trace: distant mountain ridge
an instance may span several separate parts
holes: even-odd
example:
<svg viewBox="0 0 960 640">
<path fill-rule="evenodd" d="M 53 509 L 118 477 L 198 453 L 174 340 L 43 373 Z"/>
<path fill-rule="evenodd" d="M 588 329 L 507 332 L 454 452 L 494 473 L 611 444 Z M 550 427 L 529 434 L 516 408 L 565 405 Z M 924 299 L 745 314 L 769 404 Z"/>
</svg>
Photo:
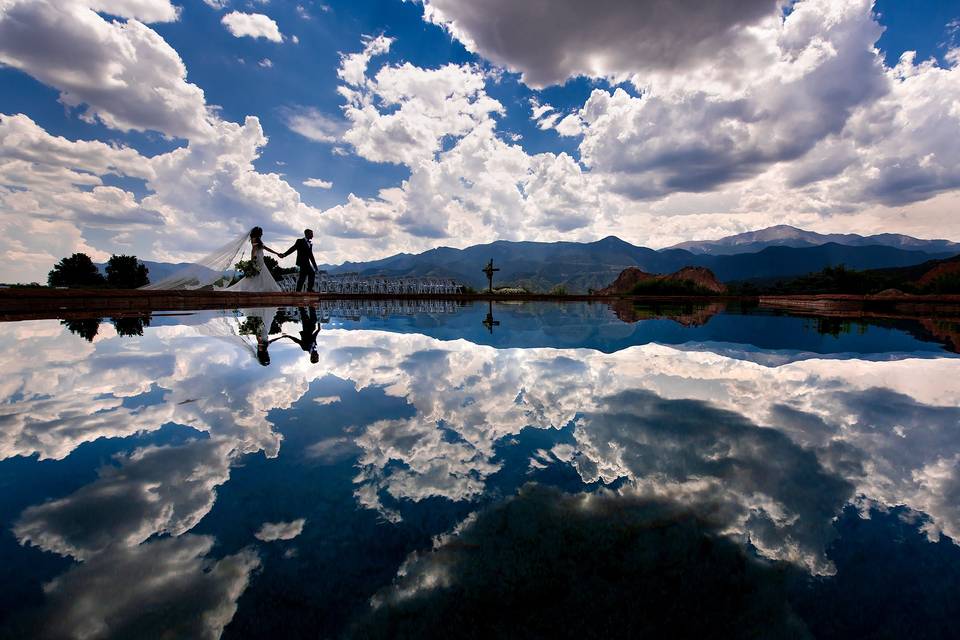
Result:
<svg viewBox="0 0 960 640">
<path fill-rule="evenodd" d="M 365 263 L 347 263 L 327 269 L 331 274 L 354 272 L 367 276 L 418 277 L 429 276 L 450 277 L 478 289 L 485 286 L 485 277 L 480 270 L 491 257 L 501 270 L 495 277 L 495 283 L 501 286 L 521 286 L 533 291 L 547 291 L 561 284 L 572 292 L 583 292 L 608 286 L 626 267 L 635 267 L 649 273 L 673 273 L 686 266 L 709 268 L 722 282 L 800 275 L 820 270 L 827 266 L 843 264 L 853 269 L 868 269 L 914 265 L 930 259 L 953 256 L 956 251 L 934 253 L 883 246 L 846 246 L 835 243 L 803 248 L 772 246 L 753 253 L 714 256 L 677 249 L 655 250 L 630 244 L 613 236 L 589 243 L 559 242 L 554 243 L 501 241 L 459 249 L 444 247 L 430 250 L 417 255 L 403 254 Z"/>
<path fill-rule="evenodd" d="M 767 228 L 738 234 L 714 240 L 684 242 L 674 245 L 667 249 L 680 249 L 699 254 L 722 255 L 756 252 L 771 246 L 785 246 L 797 248 L 809 247 L 832 243 L 848 246 L 884 246 L 907 250 L 916 250 L 932 253 L 960 252 L 960 243 L 941 239 L 927 240 L 901 234 L 886 233 L 867 236 L 856 234 L 823 234 L 804 230 L 788 225 L 777 225 Z"/>
<path fill-rule="evenodd" d="M 486 279 L 481 269 L 491 258 L 500 270 L 495 277 L 496 286 L 520 286 L 532 291 L 548 291 L 560 284 L 571 292 L 585 292 L 606 287 L 626 268 L 633 267 L 649 273 L 673 273 L 685 267 L 706 267 L 722 282 L 794 277 L 841 264 L 857 270 L 912 266 L 933 259 L 944 259 L 960 253 L 960 244 L 942 240 L 923 240 L 897 234 L 862 236 L 854 234 L 819 234 L 781 225 L 706 243 L 682 243 L 697 250 L 674 247 L 658 250 L 637 246 L 613 236 L 592 242 L 561 242 L 499 241 L 460 249 L 440 247 L 417 254 L 402 253 L 379 260 L 320 266 L 331 274 L 356 273 L 368 276 L 417 277 L 449 277 L 477 289 L 486 288 Z M 144 261 L 150 270 L 150 280 L 156 282 L 184 266 Z M 712 254 L 705 249 L 706 245 L 725 245 L 729 253 Z M 818 242 L 825 237 L 843 241 Z M 790 246 L 785 243 L 799 243 L 803 246 Z M 874 240 L 878 244 L 862 244 Z"/>
</svg>

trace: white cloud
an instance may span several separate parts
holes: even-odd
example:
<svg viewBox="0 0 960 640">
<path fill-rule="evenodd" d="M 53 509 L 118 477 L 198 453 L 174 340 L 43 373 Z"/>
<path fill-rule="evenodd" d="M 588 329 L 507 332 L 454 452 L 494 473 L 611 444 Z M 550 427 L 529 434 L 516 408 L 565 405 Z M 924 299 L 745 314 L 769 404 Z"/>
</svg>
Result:
<svg viewBox="0 0 960 640">
<path fill-rule="evenodd" d="M 208 250 L 213 237 L 232 237 L 255 223 L 284 237 L 316 222 L 319 212 L 303 205 L 296 190 L 275 173 L 258 173 L 253 164 L 266 140 L 257 118 L 250 118 L 242 125 L 220 121 L 214 125 L 218 135 L 193 140 L 185 147 L 147 159 L 134 150 L 93 141 L 71 141 L 51 136 L 25 116 L 0 116 L 0 227 L 11 229 L 33 226 L 34 234 L 15 233 L 5 248 L 9 259 L 0 266 L 0 277 L 12 280 L 45 280 L 46 273 L 61 256 L 72 254 L 71 247 L 103 259 L 105 253 L 83 241 L 79 231 L 101 228 L 150 229 L 149 233 L 136 233 L 132 249 L 139 254 L 178 260 Z M 102 177 L 111 174 L 144 179 L 148 195 L 140 199 L 124 189 L 104 185 Z"/>
<path fill-rule="evenodd" d="M 323 180 L 318 178 L 310 178 L 302 182 L 304 186 L 322 189 L 330 189 L 334 186 L 332 182 Z"/>
<path fill-rule="evenodd" d="M 486 74 L 471 65 L 448 65 L 435 69 L 422 69 L 409 64 L 387 65 L 372 73 L 367 71 L 373 57 L 389 49 L 390 39 L 368 39 L 362 53 L 341 56 L 340 78 L 345 81 L 340 91 L 347 101 L 344 111 L 351 126 L 343 136 L 359 156 L 372 161 L 403 164 L 411 168 L 411 176 L 397 188 L 382 189 L 377 199 L 363 199 L 350 195 L 346 202 L 323 213 L 323 235 L 338 239 L 323 243 L 321 251 L 335 250 L 344 255 L 430 248 L 440 237 L 459 246 L 500 238 L 555 237 L 577 229 L 586 232 L 599 206 L 597 184 L 566 154 L 528 155 L 520 146 L 508 144 L 497 135 L 495 117 L 503 111 L 502 105 L 485 93 Z"/>
<path fill-rule="evenodd" d="M 371 58 L 384 53 L 388 51 L 394 40 L 384 35 L 380 35 L 375 37 L 363 36 L 364 49 L 360 52 L 348 54 L 341 54 L 338 76 L 345 84 L 356 87 L 363 85 L 366 81 L 367 67 Z"/>
<path fill-rule="evenodd" d="M 0 114 L 0 162 L 12 163 L 18 161 L 28 163 L 31 172 L 37 173 L 36 180 L 43 180 L 43 174 L 59 169 L 71 172 L 72 178 L 81 184 L 85 181 L 84 174 L 89 177 L 111 173 L 116 175 L 149 179 L 153 174 L 143 156 L 135 149 L 118 145 L 112 145 L 97 141 L 70 141 L 63 137 L 50 135 L 25 114 L 8 115 Z M 19 182 L 0 182 L 9 186 L 16 186 Z"/>
<path fill-rule="evenodd" d="M 86 4 L 95 11 L 119 17 L 138 20 L 147 23 L 176 21 L 179 17 L 179 8 L 175 6 L 168 0 L 87 0 Z"/>
<path fill-rule="evenodd" d="M 433 159 L 440 148 L 441 141 L 448 136 L 461 137 L 488 121 L 491 115 L 503 112 L 503 106 L 485 93 L 485 77 L 480 71 L 469 66 L 446 65 L 438 69 L 421 69 L 407 63 L 398 67 L 385 66 L 371 79 L 364 78 L 343 88 L 342 92 L 349 101 L 343 112 L 352 125 L 342 138 L 352 145 L 360 156 L 375 162 L 390 162 L 414 166 Z M 352 77 L 348 67 L 342 66 L 341 77 Z M 345 57 L 344 63 L 353 62 Z"/>
<path fill-rule="evenodd" d="M 60 101 L 70 107 L 82 107 L 85 120 L 100 119 L 106 126 L 119 130 L 155 130 L 174 137 L 200 137 L 212 133 L 212 118 L 200 88 L 186 81 L 186 70 L 178 54 L 155 32 L 138 20 L 108 21 L 78 0 L 55 2 L 47 0 L 11 0 L 0 6 L 0 63 L 19 69 L 60 91 Z M 108 2 L 104 1 L 97 6 L 110 6 L 130 17 L 153 18 L 163 17 L 164 2 Z"/>
<path fill-rule="evenodd" d="M 534 98 L 530 99 L 531 115 L 531 119 L 536 121 L 549 112 L 553 111 L 554 109 L 550 104 L 540 104 L 538 100 Z"/>
<path fill-rule="evenodd" d="M 102 177 L 110 175 L 148 180 L 154 176 L 149 161 L 133 149 L 94 141 L 73 141 L 50 135 L 25 115 L 0 115 L 0 229 L 10 233 L 4 260 L 0 262 L 0 280 L 15 281 L 22 278 L 44 282 L 46 273 L 59 258 L 79 250 L 101 259 L 109 254 L 90 246 L 82 238 L 80 229 L 111 229 L 144 230 L 163 223 L 159 213 L 142 207 L 133 194 L 116 187 L 104 185 Z"/>
<path fill-rule="evenodd" d="M 216 10 L 221 10 L 226 8 L 229 4 L 229 0 L 203 0 L 207 5 Z"/>
<path fill-rule="evenodd" d="M 210 536 L 186 536 L 160 539 L 137 547 L 113 549 L 74 567 L 44 586 L 45 603 L 37 636 L 88 638 L 115 637 L 185 637 L 217 640 L 236 612 L 238 599 L 249 583 L 252 573 L 261 565 L 256 553 L 249 548 L 215 561 L 206 557 L 215 541 Z M 157 611 L 177 612 L 173 615 L 156 616 Z"/>
<path fill-rule="evenodd" d="M 280 114 L 287 127 L 293 131 L 309 139 L 317 142 L 330 143 L 338 142 L 346 129 L 345 123 L 327 115 L 315 108 L 297 106 L 281 108 Z"/>
<path fill-rule="evenodd" d="M 279 540 L 291 540 L 297 537 L 301 534 L 306 521 L 305 519 L 301 518 L 290 522 L 264 523 L 258 531 L 254 534 L 256 538 L 262 541 L 267 542 Z"/>
<path fill-rule="evenodd" d="M 776 163 L 800 158 L 828 136 L 840 133 L 858 106 L 877 100 L 889 90 L 882 67 L 873 46 L 882 31 L 872 18 L 869 0 L 832 4 L 816 0 L 797 3 L 782 24 L 764 36 L 770 48 L 738 76 L 751 79 L 749 86 L 728 86 L 710 79 L 699 85 L 679 84 L 676 79 L 658 76 L 643 79 L 650 91 L 637 98 L 620 88 L 612 92 L 595 89 L 579 114 L 583 124 L 582 159 L 587 166 L 608 176 L 610 186 L 635 198 L 652 199 L 677 191 L 707 191 L 723 184 L 754 176 Z"/>
<path fill-rule="evenodd" d="M 273 62 L 268 58 L 262 58 L 258 63 L 259 66 L 265 68 L 272 68 L 273 66 Z"/>
<path fill-rule="evenodd" d="M 223 16 L 221 21 L 233 36 L 240 37 L 263 38 L 275 42 L 282 42 L 283 37 L 276 22 L 266 15 L 255 13 L 245 13 L 234 11 Z"/>
<path fill-rule="evenodd" d="M 31 544 L 46 550 L 84 560 L 113 545 L 133 547 L 159 532 L 178 536 L 192 529 L 212 508 L 215 498 L 214 488 L 228 479 L 233 446 L 229 441 L 208 439 L 177 446 L 145 447 L 119 459 L 119 466 L 104 466 L 99 473 L 99 479 L 68 496 L 26 509 L 12 528 L 21 544 Z"/>
</svg>

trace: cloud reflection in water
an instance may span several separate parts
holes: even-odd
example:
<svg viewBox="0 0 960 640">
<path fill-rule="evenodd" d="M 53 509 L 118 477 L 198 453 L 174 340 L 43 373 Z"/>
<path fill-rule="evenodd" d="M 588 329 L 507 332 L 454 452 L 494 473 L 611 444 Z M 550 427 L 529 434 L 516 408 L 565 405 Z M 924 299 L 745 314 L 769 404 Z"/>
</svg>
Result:
<svg viewBox="0 0 960 640">
<path fill-rule="evenodd" d="M 575 471 L 581 482 L 610 484 L 633 505 L 672 505 L 709 523 L 709 535 L 749 546 L 767 558 L 816 575 L 834 572 L 826 551 L 836 535 L 834 520 L 851 502 L 861 509 L 903 505 L 928 515 L 921 524 L 932 540 L 942 532 L 960 540 L 960 422 L 958 360 L 947 358 L 876 360 L 810 358 L 774 367 L 709 351 L 645 343 L 608 354 L 584 348 L 495 348 L 461 340 L 440 340 L 420 334 L 370 330 L 324 329 L 318 338 L 319 364 L 313 366 L 298 347 L 281 341 L 270 347 L 272 365 L 264 368 L 235 337 L 240 318 L 199 315 L 191 325 L 150 325 L 141 337 L 119 337 L 107 326 L 88 344 L 54 323 L 22 323 L 0 336 L 0 354 L 28 348 L 34 358 L 12 358 L 0 389 L 0 454 L 66 460 L 81 445 L 105 438 L 147 437 L 169 423 L 190 426 L 197 434 L 176 444 L 138 444 L 112 458 L 87 485 L 26 507 L 12 522 L 17 541 L 81 561 L 47 587 L 48 607 L 62 607 L 67 620 L 84 629 L 62 592 L 85 579 L 107 589 L 97 572 L 109 563 L 155 562 L 214 577 L 209 568 L 224 562 L 225 586 L 208 588 L 217 598 L 193 601 L 183 622 L 221 630 L 258 562 L 252 549 L 211 558 L 212 538 L 191 533 L 216 504 L 218 489 L 229 485 L 232 468 L 248 454 L 300 455 L 306 465 L 353 463 L 353 498 L 395 527 L 403 527 L 409 507 L 428 500 L 489 504 L 495 494 L 513 494 L 520 484 L 506 485 L 510 451 L 530 432 L 543 433 L 551 443 L 528 453 L 530 476 L 559 466 Z M 361 414 L 348 393 L 313 398 L 301 451 L 289 451 L 281 443 L 293 420 L 307 414 L 297 404 L 330 375 L 359 391 L 375 389 L 410 409 L 404 414 L 357 421 L 334 434 L 322 428 L 333 411 Z M 135 625 L 133 608 L 89 616 L 93 637 Z M 180 607 L 156 594 L 160 607 Z M 259 545 L 251 529 L 247 545 Z M 290 477 L 291 496 L 300 490 Z"/>
</svg>

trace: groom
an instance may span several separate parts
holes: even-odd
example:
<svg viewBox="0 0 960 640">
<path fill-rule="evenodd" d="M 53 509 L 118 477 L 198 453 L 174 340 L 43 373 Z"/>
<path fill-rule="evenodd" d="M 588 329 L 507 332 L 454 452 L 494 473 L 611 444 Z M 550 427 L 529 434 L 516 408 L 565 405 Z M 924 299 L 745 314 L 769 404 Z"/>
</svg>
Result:
<svg viewBox="0 0 960 640">
<path fill-rule="evenodd" d="M 280 255 L 281 259 L 296 251 L 296 263 L 299 269 L 299 276 L 296 288 L 297 292 L 301 291 L 306 280 L 307 282 L 307 291 L 312 291 L 315 283 L 315 276 L 317 269 L 317 264 L 312 251 L 312 245 L 313 231 L 307 228 L 304 232 L 304 237 L 297 240 L 292 247 Z"/>
</svg>

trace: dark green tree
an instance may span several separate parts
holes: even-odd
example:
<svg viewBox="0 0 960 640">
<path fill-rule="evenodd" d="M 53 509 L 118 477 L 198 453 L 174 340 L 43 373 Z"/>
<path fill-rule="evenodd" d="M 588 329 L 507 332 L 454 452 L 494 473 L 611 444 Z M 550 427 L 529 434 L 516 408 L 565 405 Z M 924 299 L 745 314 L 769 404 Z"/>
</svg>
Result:
<svg viewBox="0 0 960 640">
<path fill-rule="evenodd" d="M 99 327 L 102 319 L 98 318 L 92 318 L 90 319 L 66 319 L 60 321 L 69 331 L 81 337 L 91 343 L 98 333 Z"/>
<path fill-rule="evenodd" d="M 120 255 L 112 255 L 106 266 L 106 277 L 107 283 L 111 288 L 134 289 L 149 284 L 148 268 L 134 256 Z"/>
<path fill-rule="evenodd" d="M 290 267 L 281 267 L 277 260 L 270 256 L 266 255 L 264 257 L 264 261 L 267 266 L 268 270 L 275 280 L 279 281 L 282 276 L 289 273 L 296 273 L 298 269 Z"/>
<path fill-rule="evenodd" d="M 122 337 L 127 337 L 142 336 L 144 328 L 150 326 L 150 315 L 136 317 L 112 317 L 111 321 L 118 335 Z"/>
<path fill-rule="evenodd" d="M 107 282 L 89 256 L 83 253 L 76 253 L 71 256 L 60 260 L 48 274 L 48 285 L 56 287 L 70 287 L 74 288 L 101 287 Z"/>
</svg>

